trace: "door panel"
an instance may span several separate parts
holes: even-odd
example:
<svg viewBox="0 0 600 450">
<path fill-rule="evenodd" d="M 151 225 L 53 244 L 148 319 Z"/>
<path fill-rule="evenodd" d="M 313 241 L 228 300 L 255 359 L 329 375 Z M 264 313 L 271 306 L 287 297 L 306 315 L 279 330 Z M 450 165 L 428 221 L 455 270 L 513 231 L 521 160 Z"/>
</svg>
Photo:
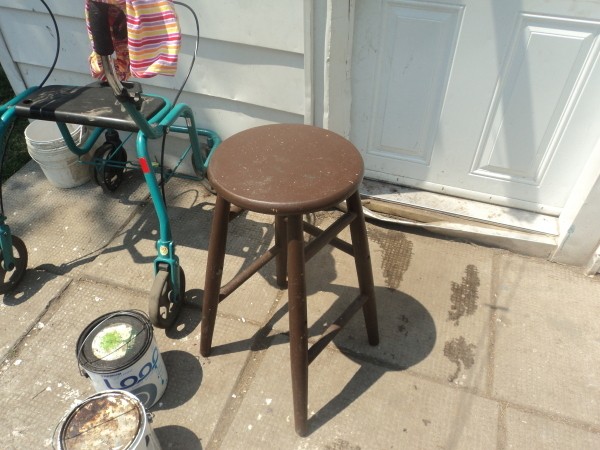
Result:
<svg viewBox="0 0 600 450">
<path fill-rule="evenodd" d="M 385 12 L 384 35 L 376 86 L 379 90 L 374 108 L 370 153 L 395 160 L 405 160 L 426 166 L 430 163 L 442 106 L 442 101 L 448 81 L 449 69 L 453 56 L 460 15 L 462 7 L 431 5 L 431 7 L 416 7 L 412 5 L 387 3 Z"/>
<path fill-rule="evenodd" d="M 591 100 L 600 95 L 600 68 L 598 64 L 600 25 L 600 4 L 570 0 L 468 0 L 463 2 L 401 1 L 382 0 L 356 3 L 352 82 L 353 100 L 351 138 L 363 153 L 368 176 L 428 190 L 551 214 L 559 214 L 600 136 L 600 108 L 593 108 Z"/>
</svg>

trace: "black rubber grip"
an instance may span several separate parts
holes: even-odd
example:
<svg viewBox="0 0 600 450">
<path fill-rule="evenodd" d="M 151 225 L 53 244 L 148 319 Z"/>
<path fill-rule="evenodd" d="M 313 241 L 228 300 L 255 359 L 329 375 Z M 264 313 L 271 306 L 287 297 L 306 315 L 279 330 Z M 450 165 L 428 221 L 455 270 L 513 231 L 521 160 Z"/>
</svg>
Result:
<svg viewBox="0 0 600 450">
<path fill-rule="evenodd" d="M 109 13 L 109 4 L 94 2 L 96 1 L 88 0 L 88 14 L 90 31 L 92 36 L 92 43 L 94 51 L 101 56 L 108 56 L 113 54 L 114 48 L 110 30 Z"/>
</svg>

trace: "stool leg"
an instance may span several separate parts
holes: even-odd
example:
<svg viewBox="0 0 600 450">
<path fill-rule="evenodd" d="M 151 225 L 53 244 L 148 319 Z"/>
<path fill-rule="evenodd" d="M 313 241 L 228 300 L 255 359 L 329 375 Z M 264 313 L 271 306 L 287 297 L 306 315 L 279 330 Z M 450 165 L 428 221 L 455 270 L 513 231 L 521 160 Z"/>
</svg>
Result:
<svg viewBox="0 0 600 450">
<path fill-rule="evenodd" d="M 275 245 L 279 248 L 279 252 L 276 257 L 276 278 L 278 287 L 284 290 L 287 286 L 287 241 L 286 220 L 285 216 L 275 216 Z"/>
<path fill-rule="evenodd" d="M 291 370 L 295 427 L 296 432 L 301 436 L 306 435 L 307 431 L 308 378 L 308 350 L 306 293 L 305 274 L 304 245 L 302 216 L 297 215 L 287 217 L 288 281 L 288 295 L 289 317 Z"/>
<path fill-rule="evenodd" d="M 209 240 L 208 256 L 203 301 L 201 327 L 201 335 L 200 352 L 202 356 L 207 356 L 210 354 L 218 304 L 224 263 L 226 242 L 229 219 L 230 203 L 217 196 L 211 228 L 211 234 Z"/>
<path fill-rule="evenodd" d="M 351 237 L 354 250 L 357 275 L 361 294 L 367 296 L 367 300 L 363 307 L 363 312 L 370 346 L 379 344 L 378 321 L 377 316 L 373 275 L 365 221 L 359 194 L 357 190 L 355 193 L 346 200 L 348 210 L 356 213 L 356 218 L 350 225 Z"/>
</svg>

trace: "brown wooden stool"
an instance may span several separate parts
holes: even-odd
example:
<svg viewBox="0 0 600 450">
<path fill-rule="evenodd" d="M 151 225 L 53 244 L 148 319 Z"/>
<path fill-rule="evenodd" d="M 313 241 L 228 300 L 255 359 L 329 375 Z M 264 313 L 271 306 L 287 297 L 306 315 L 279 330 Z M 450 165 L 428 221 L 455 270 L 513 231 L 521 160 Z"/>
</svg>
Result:
<svg viewBox="0 0 600 450">
<path fill-rule="evenodd" d="M 296 432 L 303 437 L 307 432 L 308 366 L 358 310 L 362 308 L 370 345 L 377 345 L 379 340 L 373 277 L 364 218 L 358 190 L 365 169 L 360 154 L 350 142 L 333 132 L 306 125 L 267 125 L 241 132 L 225 140 L 215 152 L 209 164 L 208 177 L 217 195 L 209 243 L 201 327 L 201 355 L 208 356 L 210 352 L 218 304 L 272 259 L 276 257 L 276 276 L 279 287 L 288 289 L 290 355 L 295 424 Z M 354 257 L 360 290 L 360 294 L 345 311 L 312 346 L 308 349 L 305 262 L 328 243 Z M 221 287 L 229 214 L 231 204 L 253 212 L 275 215 L 275 245 L 238 274 L 228 283 Z M 334 207 L 345 200 L 348 211 L 324 231 L 303 221 L 303 215 Z M 350 226 L 352 245 L 336 237 L 346 226 Z M 304 231 L 316 237 L 305 245 Z"/>
</svg>

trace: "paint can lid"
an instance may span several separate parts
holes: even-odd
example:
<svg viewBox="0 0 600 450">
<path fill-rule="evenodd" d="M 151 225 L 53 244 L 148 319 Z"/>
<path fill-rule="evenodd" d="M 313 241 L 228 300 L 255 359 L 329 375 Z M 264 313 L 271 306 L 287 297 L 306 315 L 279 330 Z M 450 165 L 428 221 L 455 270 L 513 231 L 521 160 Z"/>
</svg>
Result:
<svg viewBox="0 0 600 450">
<path fill-rule="evenodd" d="M 137 398 L 127 392 L 114 390 L 101 392 L 90 397 L 72 410 L 62 423 L 58 436 L 58 448 L 66 450 L 101 449 L 129 449 L 146 427 L 145 411 Z"/>
<path fill-rule="evenodd" d="M 152 326 L 144 315 L 136 311 L 120 311 L 103 316 L 88 325 L 80 337 L 77 344 L 77 355 L 79 364 L 85 369 L 91 372 L 105 374 L 124 369 L 137 362 L 147 351 L 153 338 Z"/>
</svg>

